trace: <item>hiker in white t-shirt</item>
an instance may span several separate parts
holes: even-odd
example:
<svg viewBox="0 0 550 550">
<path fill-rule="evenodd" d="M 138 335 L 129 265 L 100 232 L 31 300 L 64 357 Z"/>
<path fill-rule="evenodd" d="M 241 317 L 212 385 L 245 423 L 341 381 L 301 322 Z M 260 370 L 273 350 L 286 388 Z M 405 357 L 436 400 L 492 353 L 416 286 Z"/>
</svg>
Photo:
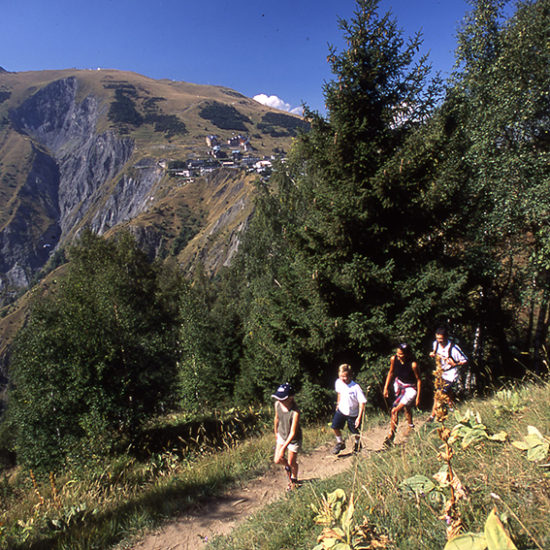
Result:
<svg viewBox="0 0 550 550">
<path fill-rule="evenodd" d="M 335 383 L 335 390 L 337 393 L 337 402 L 336 409 L 331 426 L 336 437 L 336 444 L 331 452 L 336 455 L 346 447 L 342 437 L 342 430 L 347 423 L 349 431 L 355 436 L 354 448 L 353 452 L 359 452 L 361 448 L 359 427 L 360 428 L 365 408 L 366 400 L 365 396 L 360 386 L 352 380 L 352 369 L 350 365 L 346 364 L 341 364 L 338 372 L 339 376 Z"/>
<path fill-rule="evenodd" d="M 456 393 L 456 388 L 459 377 L 459 368 L 464 366 L 468 362 L 468 358 L 458 346 L 457 344 L 451 341 L 445 328 L 438 328 L 436 331 L 432 349 L 429 355 L 433 358 L 439 358 L 443 372 L 442 377 L 444 384 L 442 391 L 449 397 L 449 401 L 451 408 L 453 405 L 453 399 Z M 434 404 L 431 415 L 428 420 L 430 422 L 434 420 L 436 403 Z"/>
</svg>

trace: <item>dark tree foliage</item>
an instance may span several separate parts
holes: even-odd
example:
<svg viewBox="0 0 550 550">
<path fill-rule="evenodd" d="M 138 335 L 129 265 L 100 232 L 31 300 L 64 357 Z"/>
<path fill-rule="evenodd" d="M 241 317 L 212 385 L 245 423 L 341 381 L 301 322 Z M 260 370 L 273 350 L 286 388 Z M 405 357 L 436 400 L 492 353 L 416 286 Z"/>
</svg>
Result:
<svg viewBox="0 0 550 550">
<path fill-rule="evenodd" d="M 242 273 L 247 283 L 242 292 L 244 324 L 243 359 L 241 363 L 241 374 L 236 387 L 237 397 L 242 400 L 260 398 L 270 394 L 279 381 L 286 379 L 298 384 L 306 371 L 314 371 L 315 381 L 319 379 L 317 370 L 322 370 L 330 360 L 328 351 L 331 347 L 333 322 L 318 295 L 316 279 L 304 264 L 290 241 L 296 217 L 298 213 L 288 188 L 289 178 L 279 169 L 271 182 L 278 186 L 273 194 L 264 186 L 260 184 L 255 215 L 247 232 L 240 253 L 240 257 L 233 269 Z"/>
<path fill-rule="evenodd" d="M 67 276 L 51 292 L 36 303 L 27 324 L 17 336 L 9 372 L 15 388 L 10 392 L 8 414 L 11 423 L 17 427 L 16 446 L 19 462 L 31 467 L 43 469 L 59 467 L 67 460 L 84 460 L 88 455 L 86 450 L 89 445 L 96 456 L 108 452 L 118 443 L 130 441 L 144 421 L 171 404 L 177 373 L 175 349 L 178 310 L 164 299 L 159 287 L 157 270 L 127 234 L 114 241 L 107 241 L 86 231 L 76 246 L 71 249 Z"/>
<path fill-rule="evenodd" d="M 243 281 L 240 269 L 226 269 L 221 270 L 213 284 L 215 289 L 215 298 L 210 309 L 211 325 L 210 343 L 216 349 L 215 362 L 217 387 L 221 392 L 221 397 L 227 401 L 234 396 L 241 365 L 243 352 L 244 326 L 243 320 L 246 316 L 247 305 L 243 299 Z"/>
<path fill-rule="evenodd" d="M 251 123 L 251 120 L 232 106 L 216 102 L 214 102 L 200 109 L 199 116 L 209 121 L 216 126 L 221 129 L 240 131 L 246 132 L 248 131 L 245 123 Z"/>
<path fill-rule="evenodd" d="M 478 363 L 487 364 L 494 375 L 521 374 L 520 364 L 527 364 L 528 356 L 536 368 L 540 368 L 540 353 L 547 337 L 549 293 L 548 233 L 550 205 L 548 161 L 550 150 L 549 49 L 543 46 L 550 38 L 550 1 L 519 2 L 515 13 L 506 20 L 504 13 L 505 2 L 497 0 L 475 0 L 459 34 L 458 65 L 439 118 L 447 133 L 447 140 L 435 180 L 435 189 L 440 198 L 439 211 L 446 214 L 441 226 L 446 244 L 446 255 L 459 261 L 468 277 L 470 303 L 467 321 L 473 334 L 474 354 Z"/>
<path fill-rule="evenodd" d="M 176 116 L 156 113 L 150 113 L 145 116 L 144 121 L 146 123 L 154 124 L 154 132 L 164 133 L 166 137 L 170 138 L 176 135 L 184 135 L 188 133 L 185 123 Z"/>
<path fill-rule="evenodd" d="M 311 127 L 308 122 L 299 118 L 281 113 L 267 112 L 262 117 L 262 121 L 268 124 L 272 124 L 278 126 L 289 129 L 298 129 L 307 130 Z"/>
<path fill-rule="evenodd" d="M 244 249 L 249 307 L 245 336 L 244 384 L 266 389 L 282 378 L 299 382 L 305 373 L 311 382 L 325 384 L 336 376 L 335 366 L 345 360 L 363 368 L 366 383 L 379 383 L 388 357 L 398 340 L 407 339 L 420 349 L 428 329 L 443 312 L 460 310 L 460 294 L 465 279 L 461 272 L 441 263 L 436 214 L 424 204 L 427 190 L 432 184 L 433 156 L 427 144 L 427 121 L 437 98 L 437 85 L 428 85 L 426 59 L 418 56 L 420 37 L 405 41 L 390 15 L 379 16 L 376 1 L 358 1 L 355 16 L 350 22 L 340 21 L 348 46 L 341 54 L 332 49 L 329 58 L 335 79 L 324 86 L 328 118 L 306 111 L 312 130 L 298 138 L 286 164 L 272 177 L 272 191 L 263 188 Z"/>
<path fill-rule="evenodd" d="M 134 101 L 128 96 L 126 91 L 121 89 L 117 88 L 115 92 L 115 99 L 111 104 L 109 110 L 108 117 L 112 122 L 117 123 L 131 124 L 132 125 L 138 127 L 143 123 L 143 118 L 136 108 Z"/>
<path fill-rule="evenodd" d="M 7 100 L 11 97 L 11 93 L 10 91 L 0 90 L 0 103 L 2 103 Z"/>
<path fill-rule="evenodd" d="M 308 122 L 299 118 L 281 113 L 269 112 L 262 116 L 261 122 L 257 124 L 257 128 L 263 132 L 269 134 L 273 137 L 290 136 L 296 136 L 299 130 L 308 131 L 310 127 Z"/>
</svg>

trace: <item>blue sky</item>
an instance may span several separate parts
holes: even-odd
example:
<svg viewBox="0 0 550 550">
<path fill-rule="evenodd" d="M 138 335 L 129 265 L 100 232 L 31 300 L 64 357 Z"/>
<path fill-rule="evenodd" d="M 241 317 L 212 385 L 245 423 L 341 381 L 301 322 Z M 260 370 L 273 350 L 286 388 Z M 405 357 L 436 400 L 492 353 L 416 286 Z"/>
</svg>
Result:
<svg viewBox="0 0 550 550">
<path fill-rule="evenodd" d="M 162 78 L 230 87 L 250 97 L 261 95 L 277 98 L 282 108 L 293 109 L 306 102 L 311 108 L 323 111 L 322 83 L 332 78 L 326 59 L 329 43 L 340 49 L 344 46 L 337 18 L 350 19 L 356 6 L 355 0 L 281 0 L 274 2 L 255 0 L 46 0 L 1 0 L 0 5 L 0 66 L 10 71 L 74 68 L 110 68 L 133 71 L 152 78 Z M 429 52 L 433 66 L 446 76 L 452 67 L 458 26 L 470 5 L 464 0 L 383 0 L 380 5 L 381 12 L 391 9 L 406 37 L 422 30 L 425 51 Z"/>
</svg>

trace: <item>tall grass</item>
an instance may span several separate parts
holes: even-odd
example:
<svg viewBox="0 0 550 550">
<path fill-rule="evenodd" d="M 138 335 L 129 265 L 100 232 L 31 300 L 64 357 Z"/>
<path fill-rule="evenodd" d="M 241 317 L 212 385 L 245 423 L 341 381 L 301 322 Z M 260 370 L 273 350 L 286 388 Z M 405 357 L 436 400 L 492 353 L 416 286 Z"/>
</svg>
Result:
<svg viewBox="0 0 550 550">
<path fill-rule="evenodd" d="M 32 472 L 19 472 L 10 476 L 0 474 L 0 547 L 12 550 L 23 549 L 104 550 L 149 529 L 156 527 L 207 497 L 221 493 L 229 487 L 264 473 L 271 466 L 274 440 L 270 424 L 263 424 L 263 434 L 239 441 L 233 437 L 223 443 L 224 451 L 216 450 L 204 440 L 199 441 L 196 452 L 189 451 L 183 455 L 178 450 L 159 452 L 142 461 L 128 455 L 120 456 L 108 463 L 96 465 L 58 478 L 52 477 L 37 480 Z M 306 430 L 305 441 L 308 447 L 316 446 L 326 435 L 326 430 L 311 428 Z"/>
<path fill-rule="evenodd" d="M 443 467 L 437 456 L 441 446 L 436 427 L 426 424 L 404 445 L 386 451 L 361 455 L 351 471 L 315 485 L 305 486 L 285 500 L 274 503 L 239 527 L 231 536 L 216 539 L 209 547 L 216 550 L 250 550 L 313 549 L 322 528 L 314 523 L 315 512 L 310 505 L 320 506 L 323 494 L 341 488 L 355 500 L 355 520 L 359 525 L 365 518 L 392 541 L 387 547 L 402 550 L 443 549 L 447 542 L 447 526 L 443 518 L 446 495 L 435 492 L 429 495 L 407 491 L 403 481 L 422 474 L 429 479 Z M 504 398 L 471 401 L 462 405 L 461 410 L 471 409 L 479 413 L 488 433 L 507 432 L 508 438 L 506 442 L 491 441 L 485 438 L 462 449 L 460 441 L 454 443 L 453 469 L 467 491 L 467 498 L 459 501 L 460 512 L 466 532 L 480 533 L 491 510 L 495 508 L 519 550 L 550 548 L 550 474 L 547 465 L 526 460 L 526 453 L 514 447 L 510 442 L 523 439 L 529 425 L 536 426 L 546 437 L 550 436 L 550 384 L 530 384 L 522 390 L 511 388 L 509 402 Z M 451 416 L 446 424 L 453 427 Z"/>
<path fill-rule="evenodd" d="M 172 451 L 158 452 L 143 461 L 125 455 L 83 474 L 34 481 L 28 472 L 20 472 L 16 482 L 0 474 L 0 547 L 10 549 L 106 549 L 130 539 L 145 530 L 155 527 L 206 497 L 221 493 L 228 487 L 261 474 L 272 464 L 273 436 L 267 424 L 266 433 L 228 447 L 224 452 L 204 451 L 199 454 L 182 456 Z M 230 536 L 216 539 L 209 546 L 214 550 L 252 550 L 313 549 L 322 528 L 314 522 L 315 512 L 312 506 L 320 506 L 326 494 L 340 487 L 355 503 L 354 521 L 359 525 L 366 517 L 369 524 L 391 541 L 386 547 L 401 550 L 443 549 L 447 541 L 447 526 L 444 520 L 445 489 L 428 494 L 408 490 L 405 481 L 421 474 L 430 479 L 443 466 L 437 457 L 441 444 L 436 425 L 425 425 L 412 435 L 407 443 L 385 451 L 359 454 L 347 472 L 323 481 L 307 483 L 284 499 L 270 505 L 242 523 Z M 468 493 L 468 498 L 460 500 L 459 511 L 466 531 L 482 532 L 486 518 L 495 505 L 518 550 L 550 548 L 550 472 L 542 464 L 527 460 L 525 452 L 513 446 L 510 442 L 524 439 L 528 426 L 536 426 L 547 438 L 550 434 L 550 385 L 541 383 L 510 389 L 487 400 L 475 400 L 462 404 L 461 411 L 471 409 L 478 413 L 488 433 L 507 432 L 509 438 L 504 442 L 482 439 L 462 449 L 459 439 L 454 444 L 453 469 Z M 305 430 L 305 450 L 312 449 L 332 436 L 324 426 Z M 370 417 L 371 426 L 380 424 L 380 417 Z M 447 422 L 449 428 L 454 424 L 452 415 Z"/>
</svg>

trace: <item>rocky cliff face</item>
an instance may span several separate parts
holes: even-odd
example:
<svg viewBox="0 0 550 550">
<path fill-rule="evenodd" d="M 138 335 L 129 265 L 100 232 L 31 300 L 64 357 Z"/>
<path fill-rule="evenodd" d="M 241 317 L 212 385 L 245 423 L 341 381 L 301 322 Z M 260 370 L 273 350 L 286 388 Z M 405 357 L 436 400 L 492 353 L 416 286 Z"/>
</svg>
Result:
<svg viewBox="0 0 550 550">
<path fill-rule="evenodd" d="M 183 269 L 191 269 L 196 262 L 201 262 L 210 274 L 229 263 L 236 250 L 252 209 L 250 198 L 254 191 L 252 180 L 257 176 L 246 174 L 246 168 L 265 156 L 287 150 L 296 129 L 305 123 L 299 118 L 278 113 L 228 88 L 150 79 L 134 73 L 110 70 L 92 71 L 67 70 L 20 73 L 0 72 L 0 306 L 11 301 L 16 291 L 27 288 L 55 251 L 67 247 L 84 225 L 102 234 L 110 234 L 123 227 L 132 231 L 143 247 L 152 256 L 175 255 Z M 246 163 L 232 169 L 220 169 L 218 175 L 207 175 L 213 151 L 206 137 L 214 135 L 226 154 L 230 156 L 236 134 L 246 132 Z M 185 177 L 174 167 L 191 166 L 202 175 Z"/>
<path fill-rule="evenodd" d="M 34 158 L 21 196 L 27 196 L 29 201 L 21 201 L 16 213 L 0 233 L 0 249 L 2 253 L 0 268 L 11 286 L 26 287 L 34 273 L 44 265 L 50 254 L 85 222 L 100 233 L 134 217 L 145 209 L 152 189 L 162 178 L 162 170 L 156 166 L 144 167 L 138 165 L 131 175 L 124 172 L 134 150 L 134 140 L 117 136 L 113 131 L 97 132 L 98 124 L 106 108 L 92 94 L 78 102 L 78 81 L 74 76 L 51 83 L 35 93 L 10 113 L 11 123 L 16 130 L 32 138 Z M 42 218 L 39 228 L 40 235 L 36 236 L 37 225 L 32 212 Z"/>
<path fill-rule="evenodd" d="M 15 208 L 10 222 L 0 233 L 0 272 L 5 274 L 8 284 L 18 287 L 24 287 L 28 286 L 32 273 L 41 267 L 48 259 L 50 239 L 57 243 L 60 233 L 58 221 L 59 217 L 58 194 L 59 170 L 55 160 L 42 151 L 32 145 L 32 158 L 29 171 L 19 195 L 21 199 Z M 37 228 L 41 234 L 36 238 Z M 0 288 L 3 283 L 0 279 Z"/>
<path fill-rule="evenodd" d="M 97 133 L 97 126 L 101 113 L 97 98 L 88 95 L 80 104 L 76 100 L 78 88 L 77 78 L 71 77 L 50 84 L 32 96 L 13 112 L 11 117 L 17 129 L 33 137 L 53 158 L 59 168 L 58 197 L 59 211 L 59 224 L 62 236 L 66 235 L 79 222 L 94 200 L 98 200 L 98 196 L 103 184 L 110 181 L 120 172 L 131 156 L 134 145 L 131 139 L 118 137 L 112 132 Z"/>
</svg>

